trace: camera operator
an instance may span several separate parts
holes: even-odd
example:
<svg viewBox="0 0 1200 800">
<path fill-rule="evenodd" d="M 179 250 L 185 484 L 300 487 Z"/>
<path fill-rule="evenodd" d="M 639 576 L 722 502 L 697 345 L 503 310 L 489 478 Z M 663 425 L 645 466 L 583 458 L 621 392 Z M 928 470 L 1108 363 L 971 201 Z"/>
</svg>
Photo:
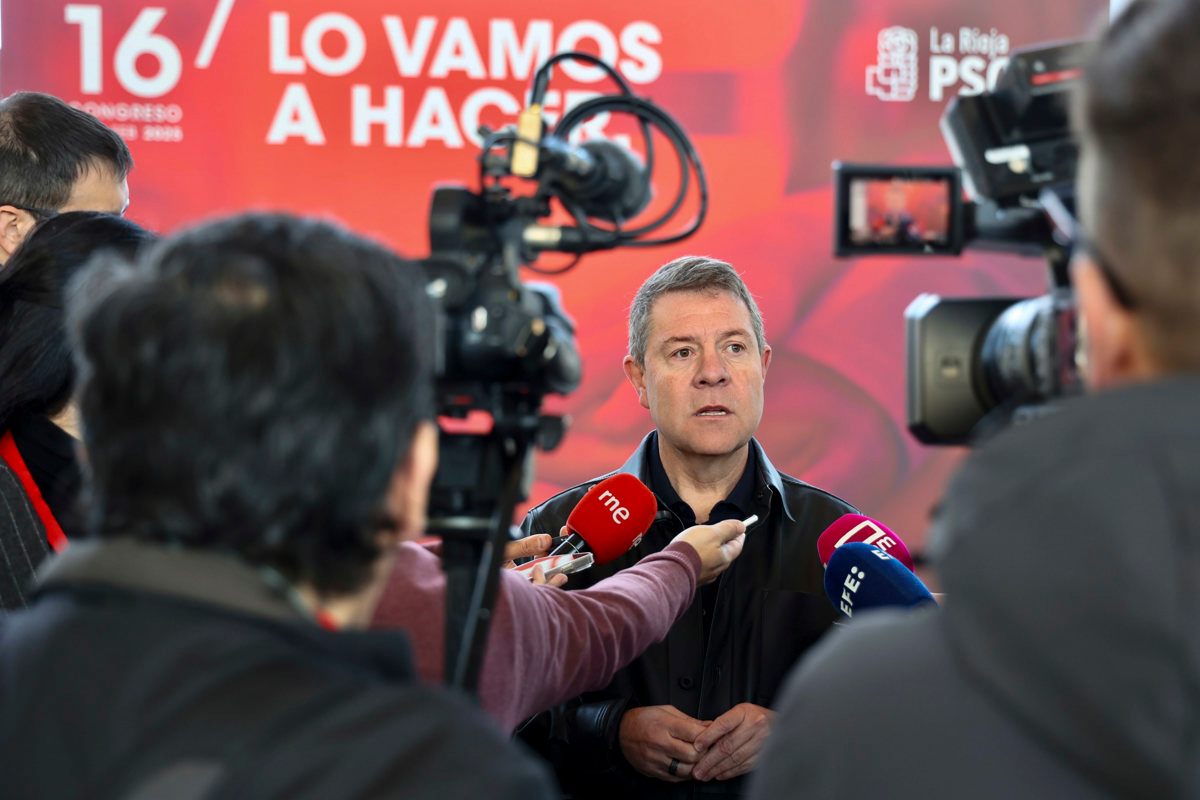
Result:
<svg viewBox="0 0 1200 800">
<path fill-rule="evenodd" d="M 30 607 L 0 620 L 0 748 L 5 757 L 4 796 L 10 798 L 81 797 L 549 797 L 549 777 L 463 700 L 419 683 L 404 635 L 362 631 L 395 557 L 394 544 L 419 532 L 437 449 L 432 415 L 430 313 L 418 274 L 389 252 L 327 224 L 280 216 L 248 215 L 204 225 L 162 241 L 136 262 L 94 266 L 71 311 L 78 363 L 78 398 L 90 493 L 90 539 L 80 539 L 47 561 Z"/>
<path fill-rule="evenodd" d="M 1000 434 L 972 455 L 947 490 L 932 533 L 946 600 L 944 608 L 905 614 L 879 611 L 831 637 L 809 657 L 791 681 L 752 792 L 754 797 L 1195 797 L 1200 791 L 1196 746 L 1199 641 L 1194 613 L 1200 588 L 1200 435 L 1194 420 L 1200 399 L 1200 168 L 1193 149 L 1200 138 L 1200 3 L 1193 0 L 1133 2 L 1102 37 L 1086 67 L 1074 114 L 1081 148 L 1077 201 L 1081 224 L 1072 261 L 1089 395 L 1062 403 L 1058 412 Z"/>
</svg>

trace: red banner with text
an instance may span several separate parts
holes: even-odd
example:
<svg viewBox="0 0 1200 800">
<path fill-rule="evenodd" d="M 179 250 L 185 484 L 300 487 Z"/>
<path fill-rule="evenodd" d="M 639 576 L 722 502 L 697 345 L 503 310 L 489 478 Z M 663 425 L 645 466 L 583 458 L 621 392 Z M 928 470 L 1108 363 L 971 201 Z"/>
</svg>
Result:
<svg viewBox="0 0 1200 800">
<path fill-rule="evenodd" d="M 677 246 L 590 256 L 556 282 L 576 323 L 586 372 L 580 390 L 554 406 L 571 414 L 572 426 L 560 450 L 539 456 L 533 501 L 621 465 L 651 425 L 619 368 L 626 349 L 625 314 L 634 290 L 657 265 L 686 252 L 713 255 L 735 264 L 760 302 L 774 353 L 760 438 L 778 468 L 838 494 L 921 545 L 929 511 L 962 453 L 919 446 L 904 429 L 903 309 L 920 292 L 968 296 L 1041 293 L 1046 269 L 1037 261 L 970 252 L 960 259 L 879 258 L 836 261 L 832 256 L 832 160 L 933 165 L 951 163 L 937 125 L 948 98 L 990 86 L 1013 48 L 1084 36 L 1106 15 L 1106 0 L 1009 0 L 802 0 L 566 3 L 388 0 L 114 0 L 103 2 L 26 0 L 3 5 L 0 91 L 48 91 L 96 115 L 125 136 L 135 157 L 129 216 L 163 232 L 193 220 L 249 208 L 282 209 L 334 217 L 415 257 L 428 252 L 426 228 L 430 190 L 439 181 L 475 185 L 480 124 L 495 128 L 516 121 L 536 65 L 558 50 L 583 49 L 616 66 L 638 94 L 650 97 L 677 118 L 698 149 L 710 179 L 711 212 L 699 235 Z M 545 103 L 549 117 L 612 88 L 593 65 L 563 63 Z M 602 115 L 588 124 L 587 136 L 627 136 L 633 128 Z"/>
</svg>

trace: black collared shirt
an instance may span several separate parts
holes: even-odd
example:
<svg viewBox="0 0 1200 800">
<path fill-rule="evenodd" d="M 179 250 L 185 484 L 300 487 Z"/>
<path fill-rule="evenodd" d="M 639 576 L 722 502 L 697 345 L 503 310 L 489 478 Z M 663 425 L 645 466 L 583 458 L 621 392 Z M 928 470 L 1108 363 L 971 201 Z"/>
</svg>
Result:
<svg viewBox="0 0 1200 800">
<path fill-rule="evenodd" d="M 757 464 L 756 448 L 747 446 L 747 460 L 742 474 L 728 496 L 714 505 L 705 524 L 713 524 L 730 519 L 744 519 L 751 516 L 755 492 Z M 685 529 L 697 524 L 695 512 L 679 495 L 669 479 L 661 460 L 656 432 L 654 442 L 648 447 L 650 488 L 662 504 L 681 519 Z M 702 587 L 700 591 L 703 607 L 703 627 L 705 648 L 708 640 L 719 583 L 714 581 Z"/>
<path fill-rule="evenodd" d="M 757 460 L 755 448 L 747 447 L 748 453 L 745 467 L 742 474 L 727 498 L 715 504 L 705 524 L 712 524 L 733 518 L 744 519 L 752 513 L 755 492 Z M 671 482 L 661 461 L 656 433 L 655 440 L 648 449 L 650 488 L 664 505 L 678 516 L 686 528 L 697 524 L 695 513 L 691 507 L 681 499 Z"/>
</svg>

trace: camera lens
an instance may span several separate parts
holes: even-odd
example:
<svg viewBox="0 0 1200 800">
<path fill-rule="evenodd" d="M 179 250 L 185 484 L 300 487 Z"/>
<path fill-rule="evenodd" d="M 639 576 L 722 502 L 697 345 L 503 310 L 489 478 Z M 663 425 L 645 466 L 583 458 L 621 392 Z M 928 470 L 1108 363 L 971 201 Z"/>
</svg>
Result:
<svg viewBox="0 0 1200 800">
<path fill-rule="evenodd" d="M 1041 402 L 1063 393 L 1077 385 L 1074 363 L 1074 304 L 1069 294 L 1048 294 L 1015 303 L 1002 313 L 985 335 L 981 350 L 981 364 L 988 404 L 992 406 Z"/>
</svg>

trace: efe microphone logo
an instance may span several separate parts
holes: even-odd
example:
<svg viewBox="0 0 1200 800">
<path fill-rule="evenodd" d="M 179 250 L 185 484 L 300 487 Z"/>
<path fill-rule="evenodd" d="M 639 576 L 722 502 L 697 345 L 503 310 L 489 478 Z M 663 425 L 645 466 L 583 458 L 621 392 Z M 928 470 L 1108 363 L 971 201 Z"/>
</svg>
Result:
<svg viewBox="0 0 1200 800">
<path fill-rule="evenodd" d="M 866 574 L 862 569 L 852 566 L 843 583 L 844 588 L 841 597 L 839 608 L 848 617 L 853 617 L 853 607 L 854 595 L 865 580 Z M 872 546 L 870 554 L 883 561 L 892 561 L 891 556 Z"/>
<path fill-rule="evenodd" d="M 866 576 L 864 572 L 857 567 L 852 566 L 843 583 L 844 588 L 841 595 L 840 610 L 848 617 L 853 617 L 853 607 L 854 593 L 857 592 Z"/>
</svg>

